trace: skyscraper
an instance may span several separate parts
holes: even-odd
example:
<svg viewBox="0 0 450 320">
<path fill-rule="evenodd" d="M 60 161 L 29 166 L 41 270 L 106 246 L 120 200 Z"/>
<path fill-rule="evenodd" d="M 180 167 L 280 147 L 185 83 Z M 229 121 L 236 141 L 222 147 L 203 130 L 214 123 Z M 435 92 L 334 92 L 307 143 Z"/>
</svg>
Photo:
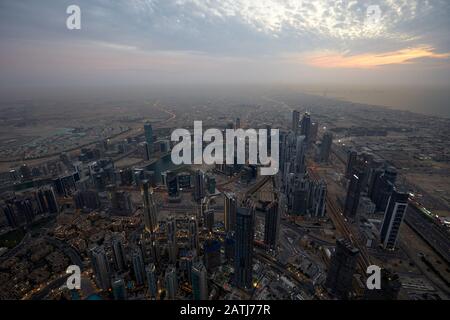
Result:
<svg viewBox="0 0 450 320">
<path fill-rule="evenodd" d="M 303 136 L 298 136 L 296 140 L 296 144 L 295 167 L 295 173 L 299 174 L 301 175 L 305 173 L 306 169 L 305 159 L 306 155 L 306 140 L 305 136 L 301 135 Z"/>
<path fill-rule="evenodd" d="M 199 240 L 198 227 L 197 220 L 194 216 L 189 219 L 189 223 L 188 230 L 190 247 L 192 250 L 196 250 L 198 253 L 199 245 Z"/>
<path fill-rule="evenodd" d="M 150 297 L 155 298 L 157 297 L 158 290 L 157 285 L 157 279 L 156 268 L 154 264 L 152 263 L 146 267 L 146 274 L 147 280 L 148 290 Z"/>
<path fill-rule="evenodd" d="M 167 298 L 172 300 L 175 299 L 178 290 L 178 286 L 177 275 L 175 266 L 171 265 L 166 269 L 165 278 L 165 284 L 166 288 Z"/>
<path fill-rule="evenodd" d="M 207 300 L 208 298 L 208 286 L 207 271 L 204 265 L 200 262 L 197 262 L 193 264 L 192 269 L 192 284 L 193 296 L 194 300 Z"/>
<path fill-rule="evenodd" d="M 359 250 L 353 247 L 349 241 L 344 239 L 337 239 L 336 244 L 336 248 L 330 262 L 330 265 L 325 284 L 335 296 L 340 299 L 347 299 L 352 289 L 353 276 L 356 270 L 357 260 L 359 254 Z"/>
<path fill-rule="evenodd" d="M 148 153 L 148 158 L 150 159 L 153 154 L 154 146 L 153 136 L 153 132 L 152 125 L 148 122 L 144 125 L 144 129 L 145 141 L 147 143 L 147 147 L 146 149 Z"/>
<path fill-rule="evenodd" d="M 112 240 L 113 257 L 115 266 L 117 271 L 124 271 L 126 268 L 126 258 L 121 239 L 118 236 L 114 236 Z"/>
<path fill-rule="evenodd" d="M 380 234 L 380 238 L 383 248 L 390 250 L 394 250 L 396 245 L 397 240 L 400 227 L 407 209 L 409 196 L 407 192 L 398 191 L 394 189 L 394 190 L 390 197 L 384 216 Z"/>
<path fill-rule="evenodd" d="M 362 186 L 361 184 L 362 182 L 359 176 L 359 174 L 353 174 L 350 181 L 347 192 L 344 209 L 344 215 L 349 218 L 355 218 L 357 213 L 359 202 Z"/>
<path fill-rule="evenodd" d="M 311 141 L 311 118 L 309 113 L 307 112 L 306 111 L 302 118 L 301 123 L 301 129 L 300 134 L 304 136 L 305 136 L 305 140 L 308 145 Z"/>
<path fill-rule="evenodd" d="M 345 177 L 350 180 L 354 173 L 353 171 L 357 161 L 357 157 L 358 155 L 356 151 L 355 150 L 351 150 L 348 154 L 347 164 L 345 173 Z"/>
<path fill-rule="evenodd" d="M 143 204 L 144 206 L 143 211 L 145 228 L 147 232 L 153 233 L 157 230 L 158 226 L 157 217 L 157 208 L 153 197 L 153 193 L 150 189 L 150 184 L 148 180 L 144 180 L 142 183 L 142 188 Z"/>
<path fill-rule="evenodd" d="M 204 256 L 206 268 L 211 272 L 213 271 L 221 265 L 221 245 L 220 241 L 217 240 L 212 238 L 208 238 L 204 243 Z"/>
<path fill-rule="evenodd" d="M 214 231 L 213 230 L 214 225 L 215 221 L 214 218 L 215 213 L 214 209 L 209 209 L 204 212 L 204 218 L 206 229 L 210 232 Z"/>
<path fill-rule="evenodd" d="M 143 285 L 145 281 L 145 268 L 144 261 L 141 250 L 137 248 L 133 251 L 132 255 L 132 259 L 131 257 L 133 267 L 134 275 L 136 282 L 137 285 Z"/>
<path fill-rule="evenodd" d="M 198 202 L 205 196 L 204 176 L 204 174 L 201 170 L 197 170 L 195 173 L 194 180 L 194 200 Z"/>
<path fill-rule="evenodd" d="M 234 231 L 235 229 L 236 220 L 237 204 L 236 196 L 234 193 L 224 192 L 224 221 L 225 229 L 227 232 Z"/>
<path fill-rule="evenodd" d="M 126 300 L 127 298 L 127 292 L 124 279 L 120 278 L 117 278 L 112 281 L 112 289 L 113 295 L 115 300 Z"/>
<path fill-rule="evenodd" d="M 279 228 L 280 222 L 280 218 L 278 202 L 277 201 L 273 201 L 266 206 L 265 211 L 265 224 L 264 241 L 265 245 L 271 248 L 276 248 L 278 239 Z"/>
<path fill-rule="evenodd" d="M 234 261 L 235 285 L 240 288 L 246 289 L 250 289 L 252 286 L 253 254 L 254 228 L 254 207 L 248 208 L 241 207 L 237 209 L 235 243 L 235 257 Z"/>
<path fill-rule="evenodd" d="M 319 161 L 322 162 L 328 162 L 331 150 L 333 139 L 333 135 L 331 132 L 327 131 L 324 135 L 320 146 L 319 157 Z"/>
<path fill-rule="evenodd" d="M 110 279 L 110 273 L 109 275 L 110 270 L 107 258 L 103 247 L 98 247 L 98 246 L 91 249 L 90 254 L 92 266 L 95 274 L 95 279 L 97 284 L 99 288 L 103 290 L 107 290 L 111 286 Z"/>
</svg>

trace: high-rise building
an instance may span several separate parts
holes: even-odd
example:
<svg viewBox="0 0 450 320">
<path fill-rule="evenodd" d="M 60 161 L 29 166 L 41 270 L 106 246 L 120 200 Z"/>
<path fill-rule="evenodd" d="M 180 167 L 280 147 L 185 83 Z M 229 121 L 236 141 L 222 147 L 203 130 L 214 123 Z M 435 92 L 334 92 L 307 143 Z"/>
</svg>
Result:
<svg viewBox="0 0 450 320">
<path fill-rule="evenodd" d="M 237 117 L 235 121 L 235 129 L 240 129 L 241 127 L 241 121 L 239 117 Z"/>
<path fill-rule="evenodd" d="M 297 132 L 299 125 L 300 117 L 300 113 L 298 111 L 294 110 L 292 114 L 292 123 L 291 130 L 295 133 Z"/>
<path fill-rule="evenodd" d="M 324 180 L 320 181 L 314 186 L 313 194 L 312 213 L 311 211 L 312 216 L 320 218 L 325 216 L 326 208 L 326 204 L 327 186 Z"/>
<path fill-rule="evenodd" d="M 234 231 L 235 229 L 236 220 L 237 204 L 236 196 L 234 193 L 224 192 L 224 223 L 225 229 L 227 232 Z"/>
<path fill-rule="evenodd" d="M 204 176 L 204 174 L 201 170 L 197 170 L 194 176 L 194 200 L 198 202 L 205 196 Z"/>
<path fill-rule="evenodd" d="M 322 162 L 328 162 L 331 150 L 333 139 L 333 135 L 331 132 L 327 131 L 324 135 L 320 146 L 319 155 L 319 161 Z"/>
<path fill-rule="evenodd" d="M 278 240 L 279 229 L 280 221 L 279 207 L 277 201 L 270 202 L 265 208 L 265 223 L 264 242 L 267 247 L 272 248 L 276 248 Z"/>
<path fill-rule="evenodd" d="M 391 195 L 385 212 L 380 234 L 380 238 L 383 248 L 390 250 L 394 250 L 396 245 L 397 240 L 400 227 L 406 212 L 408 204 L 409 194 L 405 192 L 398 191 L 394 189 L 393 193 Z"/>
<path fill-rule="evenodd" d="M 205 226 L 208 231 L 212 233 L 213 229 L 215 222 L 215 213 L 214 209 L 209 209 L 204 212 L 204 216 Z"/>
<path fill-rule="evenodd" d="M 220 241 L 217 240 L 212 238 L 209 238 L 205 241 L 204 246 L 204 256 L 206 268 L 211 272 L 221 265 L 221 245 Z"/>
<path fill-rule="evenodd" d="M 117 278 L 112 281 L 112 289 L 113 295 L 115 300 L 127 300 L 127 290 L 126 288 L 124 279 L 120 278 Z"/>
<path fill-rule="evenodd" d="M 326 287 L 330 289 L 330 292 L 340 299 L 347 299 L 352 289 L 353 276 L 356 269 L 359 250 L 352 246 L 348 240 L 342 239 L 337 239 L 335 252 L 332 256 L 325 284 Z"/>
<path fill-rule="evenodd" d="M 305 140 L 308 145 L 311 141 L 311 118 L 309 113 L 307 112 L 306 111 L 302 118 L 301 123 L 301 129 L 300 134 L 304 136 L 305 136 Z"/>
<path fill-rule="evenodd" d="M 156 204 L 153 197 L 153 192 L 150 187 L 150 184 L 148 180 L 144 180 L 142 183 L 142 188 L 143 204 L 144 206 L 143 211 L 145 228 L 147 232 L 153 233 L 157 230 L 158 226 L 157 217 L 157 209 Z"/>
<path fill-rule="evenodd" d="M 167 297 L 169 299 L 174 300 L 177 294 L 178 289 L 178 285 L 177 274 L 175 266 L 171 265 L 166 269 L 165 278 L 165 282 Z"/>
<path fill-rule="evenodd" d="M 6 203 L 2 203 L 1 206 L 1 208 L 6 218 L 7 222 L 10 227 L 14 229 L 18 227 L 19 227 L 20 223 L 18 218 L 14 210 L 14 206 L 10 204 Z"/>
<path fill-rule="evenodd" d="M 233 231 L 231 231 L 227 233 L 224 241 L 225 257 L 226 261 L 229 262 L 233 261 L 234 260 L 235 250 L 235 235 Z"/>
<path fill-rule="evenodd" d="M 133 267 L 134 275 L 136 282 L 137 285 L 143 285 L 145 281 L 145 268 L 143 256 L 141 251 L 140 248 L 136 248 L 133 252 L 131 258 Z"/>
<path fill-rule="evenodd" d="M 90 254 L 92 266 L 95 274 L 95 279 L 97 284 L 100 289 L 105 290 L 109 289 L 111 284 L 110 279 L 110 269 L 108 261 L 103 247 L 98 247 L 98 246 L 91 249 Z"/>
<path fill-rule="evenodd" d="M 199 246 L 199 242 L 198 225 L 197 220 L 195 217 L 191 217 L 189 220 L 188 232 L 189 236 L 189 241 L 191 250 L 196 250 L 198 253 Z"/>
<path fill-rule="evenodd" d="M 306 158 L 306 140 L 305 136 L 301 135 L 303 136 L 298 136 L 296 140 L 296 149 L 295 154 L 296 152 L 295 159 L 295 173 L 301 175 L 305 173 L 306 169 L 305 156 Z"/>
<path fill-rule="evenodd" d="M 344 215 L 349 218 L 355 218 L 358 210 L 359 202 L 360 197 L 362 189 L 361 180 L 359 176 L 360 175 L 354 174 L 351 178 L 348 188 L 345 202 L 344 211 Z"/>
<path fill-rule="evenodd" d="M 350 180 L 354 173 L 354 169 L 357 161 L 358 154 L 355 150 L 351 150 L 348 154 L 347 164 L 345 173 L 345 177 Z"/>
<path fill-rule="evenodd" d="M 116 269 L 116 270 L 120 272 L 125 270 L 126 268 L 126 256 L 123 248 L 122 241 L 118 236 L 114 236 L 112 240 L 112 249 L 114 262 Z"/>
<path fill-rule="evenodd" d="M 151 158 L 153 154 L 154 144 L 153 133 L 153 129 L 151 124 L 147 122 L 144 126 L 144 129 L 145 141 L 147 144 L 148 156 L 149 160 Z"/>
<path fill-rule="evenodd" d="M 204 265 L 200 262 L 197 262 L 193 264 L 192 269 L 192 284 L 193 296 L 194 300 L 207 300 L 208 298 L 208 286 L 207 271 Z"/>
<path fill-rule="evenodd" d="M 148 290 L 149 294 L 152 298 L 156 299 L 158 292 L 157 281 L 158 277 L 157 277 L 155 264 L 152 263 L 146 267 L 146 271 Z"/>
<path fill-rule="evenodd" d="M 234 261 L 235 285 L 240 288 L 246 289 L 250 289 L 252 286 L 253 254 L 254 228 L 254 207 L 248 208 L 241 207 L 237 209 L 235 242 L 235 257 Z"/>
</svg>

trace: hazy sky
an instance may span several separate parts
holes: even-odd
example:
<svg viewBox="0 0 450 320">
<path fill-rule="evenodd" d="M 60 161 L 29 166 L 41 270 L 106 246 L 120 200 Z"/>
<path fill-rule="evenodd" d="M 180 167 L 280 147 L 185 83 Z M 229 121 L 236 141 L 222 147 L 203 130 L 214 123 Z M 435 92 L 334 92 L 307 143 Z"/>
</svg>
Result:
<svg viewBox="0 0 450 320">
<path fill-rule="evenodd" d="M 450 85 L 450 0 L 370 0 L 364 1 L 304 0 L 80 0 L 0 0 L 0 83 L 2 87 L 73 85 L 141 85 L 157 83 L 287 83 L 401 84 Z M 71 30 L 66 29 L 66 7 L 72 4 L 80 5 L 82 14 L 82 30 Z M 366 9 L 378 4 L 381 14 L 378 19 Z"/>
</svg>

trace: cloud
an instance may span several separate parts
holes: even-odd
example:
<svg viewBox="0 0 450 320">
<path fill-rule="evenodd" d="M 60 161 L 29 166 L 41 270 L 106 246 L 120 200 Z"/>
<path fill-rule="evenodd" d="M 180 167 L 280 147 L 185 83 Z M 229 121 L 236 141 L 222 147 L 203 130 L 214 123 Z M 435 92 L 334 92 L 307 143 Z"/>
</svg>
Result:
<svg viewBox="0 0 450 320">
<path fill-rule="evenodd" d="M 409 64 L 414 62 L 414 60 L 422 58 L 435 59 L 445 59 L 450 57 L 450 53 L 446 53 L 442 54 L 434 52 L 434 48 L 423 46 L 422 47 L 408 48 L 390 52 L 380 53 L 370 53 L 355 55 L 345 55 L 338 53 L 331 52 L 325 53 L 317 53 L 306 55 L 305 60 L 306 64 L 316 67 L 323 68 L 371 68 L 389 65 L 404 64 Z"/>
</svg>

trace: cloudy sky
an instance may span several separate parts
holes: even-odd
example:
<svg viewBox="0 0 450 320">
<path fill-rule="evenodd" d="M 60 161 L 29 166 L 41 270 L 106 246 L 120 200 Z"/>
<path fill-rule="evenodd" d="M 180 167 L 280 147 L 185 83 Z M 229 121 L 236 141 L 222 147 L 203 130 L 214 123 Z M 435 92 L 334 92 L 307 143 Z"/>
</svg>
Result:
<svg viewBox="0 0 450 320">
<path fill-rule="evenodd" d="M 59 0 L 0 0 L 0 85 L 4 87 L 71 85 L 142 85 L 156 83 L 313 83 L 450 85 L 450 1 L 442 0 L 310 0 Z M 76 3 L 81 9 L 81 30 L 67 30 L 66 25 L 66 7 Z"/>
</svg>

